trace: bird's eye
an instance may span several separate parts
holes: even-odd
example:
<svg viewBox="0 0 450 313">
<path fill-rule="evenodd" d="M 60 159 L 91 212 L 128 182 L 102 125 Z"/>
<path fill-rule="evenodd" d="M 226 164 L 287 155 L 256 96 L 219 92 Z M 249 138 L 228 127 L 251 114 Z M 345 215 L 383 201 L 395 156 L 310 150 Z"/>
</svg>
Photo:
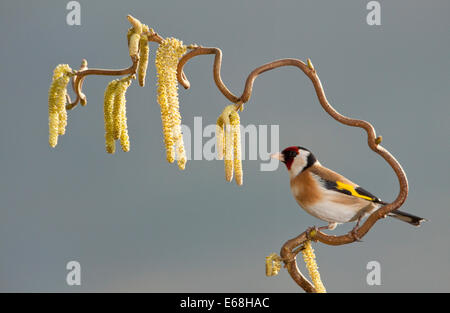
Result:
<svg viewBox="0 0 450 313">
<path fill-rule="evenodd" d="M 295 158 L 297 154 L 297 152 L 290 150 L 291 151 L 286 151 L 285 153 L 285 157 L 289 159 L 290 158 Z"/>
</svg>

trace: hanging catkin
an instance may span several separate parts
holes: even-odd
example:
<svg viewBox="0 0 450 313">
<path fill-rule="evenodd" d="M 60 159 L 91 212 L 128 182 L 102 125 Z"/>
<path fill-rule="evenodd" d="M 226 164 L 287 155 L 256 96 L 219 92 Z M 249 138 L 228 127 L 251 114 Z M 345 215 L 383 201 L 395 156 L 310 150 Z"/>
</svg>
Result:
<svg viewBox="0 0 450 313">
<path fill-rule="evenodd" d="M 266 276 L 274 276 L 278 275 L 279 271 L 280 271 L 282 266 L 281 263 L 281 257 L 274 253 L 271 253 L 270 255 L 266 257 L 265 261 L 266 269 Z"/>
<path fill-rule="evenodd" d="M 104 112 L 105 134 L 105 147 L 107 152 L 111 154 L 115 153 L 114 127 L 113 115 L 114 99 L 118 80 L 112 80 L 108 85 L 105 91 L 104 98 Z"/>
<path fill-rule="evenodd" d="M 312 247 L 310 239 L 304 243 L 304 249 L 302 250 L 303 258 L 306 264 L 309 274 L 314 285 L 317 293 L 326 293 L 326 290 L 321 280 L 320 275 L 316 261 L 314 251 Z"/>
<path fill-rule="evenodd" d="M 143 31 L 143 26 L 140 21 L 136 19 L 130 15 L 126 17 L 133 27 L 133 29 L 127 33 L 128 44 L 129 48 L 129 55 L 133 58 L 137 58 L 139 50 L 139 43 L 142 31 Z"/>
<path fill-rule="evenodd" d="M 67 91 L 67 85 L 72 75 L 72 69 L 66 64 L 60 64 L 55 68 L 51 85 L 49 89 L 48 101 L 49 119 L 49 145 L 52 147 L 56 147 L 58 140 L 58 136 L 65 134 L 65 130 L 67 123 L 66 101 Z"/>
<path fill-rule="evenodd" d="M 238 185 L 242 185 L 243 183 L 242 163 L 241 158 L 241 147 L 240 124 L 240 119 L 239 115 L 236 110 L 231 112 L 230 118 L 230 122 L 232 130 L 233 138 L 233 163 L 235 176 L 235 180 Z"/>
<path fill-rule="evenodd" d="M 158 81 L 158 102 L 160 106 L 163 131 L 166 153 L 166 157 L 169 162 L 173 163 L 177 154 L 178 165 L 180 169 L 184 169 L 186 161 L 183 139 L 181 132 L 181 116 L 179 110 L 178 85 L 176 75 L 176 71 L 179 59 L 186 51 L 186 46 L 180 41 L 174 38 L 167 38 L 162 41 L 157 50 L 155 63 L 157 71 Z"/>
<path fill-rule="evenodd" d="M 133 76 L 129 76 L 119 80 L 117 85 L 116 90 L 114 101 L 114 108 L 113 112 L 114 124 L 114 139 L 120 139 L 121 147 L 124 152 L 128 152 L 130 148 L 129 141 L 127 126 L 126 109 L 126 92 L 131 83 Z"/>
<path fill-rule="evenodd" d="M 148 38 L 145 34 L 140 37 L 139 46 L 139 54 L 140 56 L 138 65 L 137 72 L 138 81 L 140 86 L 145 86 L 145 80 L 147 68 L 148 67 L 149 51 Z M 149 29 L 147 25 L 143 25 L 143 32 L 147 32 L 150 30 Z"/>
<path fill-rule="evenodd" d="M 227 181 L 231 181 L 233 177 L 233 171 L 234 173 L 236 182 L 239 186 L 243 184 L 243 178 L 241 156 L 240 118 L 235 105 L 228 105 L 223 111 L 217 120 L 216 129 L 216 136 L 218 159 L 224 158 L 225 174 L 225 178 Z"/>
<path fill-rule="evenodd" d="M 115 140 L 119 140 L 123 151 L 127 153 L 130 149 L 130 146 L 127 125 L 126 110 L 126 92 L 131 83 L 131 79 L 133 79 L 134 75 L 120 79 L 116 79 L 109 83 L 105 91 L 104 100 L 104 110 L 105 132 L 105 144 L 107 152 L 113 154 L 115 151 Z"/>
<path fill-rule="evenodd" d="M 222 116 L 218 116 L 220 117 L 217 119 L 216 128 L 216 143 L 217 159 L 219 160 L 223 160 L 224 154 L 224 122 Z"/>
</svg>

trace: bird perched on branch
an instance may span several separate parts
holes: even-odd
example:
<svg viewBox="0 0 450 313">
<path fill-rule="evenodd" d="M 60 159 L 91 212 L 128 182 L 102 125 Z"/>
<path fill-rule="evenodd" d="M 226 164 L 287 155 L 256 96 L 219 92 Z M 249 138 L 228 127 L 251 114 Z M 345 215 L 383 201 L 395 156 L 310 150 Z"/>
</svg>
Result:
<svg viewBox="0 0 450 313">
<path fill-rule="evenodd" d="M 358 185 L 339 174 L 321 165 L 315 156 L 308 149 L 298 146 L 293 146 L 285 149 L 279 153 L 272 154 L 271 157 L 279 160 L 285 164 L 290 176 L 290 185 L 293 196 L 299 205 L 310 214 L 329 223 L 327 226 L 320 227 L 319 229 L 328 229 L 333 230 L 338 224 L 355 221 L 358 222 L 352 231 L 354 235 L 362 218 L 369 215 L 382 206 L 387 204 Z M 398 210 L 394 210 L 388 215 L 408 223 L 415 226 L 419 226 L 425 219 Z"/>
</svg>

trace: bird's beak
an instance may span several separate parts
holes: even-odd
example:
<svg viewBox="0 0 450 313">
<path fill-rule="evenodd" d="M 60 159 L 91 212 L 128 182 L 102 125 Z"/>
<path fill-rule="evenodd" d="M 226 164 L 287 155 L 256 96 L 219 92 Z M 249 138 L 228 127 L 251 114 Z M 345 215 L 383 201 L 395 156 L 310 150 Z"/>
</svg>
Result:
<svg viewBox="0 0 450 313">
<path fill-rule="evenodd" d="M 269 156 L 274 159 L 278 159 L 279 161 L 284 162 L 284 157 L 282 153 L 278 152 L 279 153 L 274 153 Z"/>
</svg>

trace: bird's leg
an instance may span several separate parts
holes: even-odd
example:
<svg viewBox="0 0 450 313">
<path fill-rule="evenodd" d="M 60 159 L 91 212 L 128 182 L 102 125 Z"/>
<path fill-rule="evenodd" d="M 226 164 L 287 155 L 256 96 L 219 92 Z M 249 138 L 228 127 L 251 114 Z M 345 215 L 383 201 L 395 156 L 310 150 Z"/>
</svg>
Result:
<svg viewBox="0 0 450 313">
<path fill-rule="evenodd" d="M 318 230 L 334 230 L 336 228 L 337 224 L 336 222 L 329 222 L 329 224 L 328 225 L 319 227 Z"/>
<path fill-rule="evenodd" d="M 315 231 L 315 232 L 323 230 L 333 230 L 336 228 L 337 224 L 338 223 L 332 222 L 331 221 L 328 225 L 319 227 L 313 226 L 314 227 L 309 227 L 306 232 L 307 238 L 309 240 L 313 239 L 310 234 L 311 234 L 311 232 Z"/>
<path fill-rule="evenodd" d="M 362 241 L 357 234 L 357 230 L 359 227 L 360 221 L 362 220 L 362 216 L 360 216 L 357 221 L 356 225 L 354 227 L 351 231 L 351 234 L 355 240 L 355 241 L 359 242 L 363 242 Z"/>
<path fill-rule="evenodd" d="M 307 229 L 306 234 L 307 239 L 309 240 L 313 239 L 311 235 L 311 232 L 315 231 L 315 232 L 323 230 L 333 230 L 336 228 L 337 224 L 336 222 L 329 222 L 329 224 L 325 226 L 322 226 L 317 228 L 316 226 L 310 227 Z"/>
</svg>

